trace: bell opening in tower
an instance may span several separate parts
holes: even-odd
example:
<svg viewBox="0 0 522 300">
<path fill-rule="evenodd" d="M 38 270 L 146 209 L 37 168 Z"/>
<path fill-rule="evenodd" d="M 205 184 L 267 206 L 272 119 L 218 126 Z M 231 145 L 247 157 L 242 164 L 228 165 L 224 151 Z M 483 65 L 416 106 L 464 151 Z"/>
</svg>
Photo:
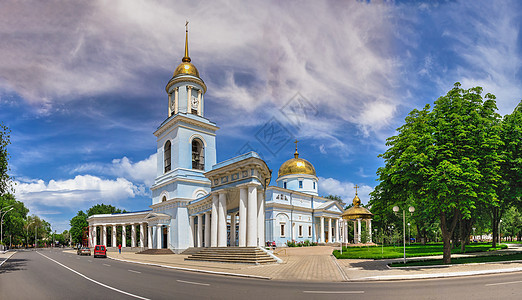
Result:
<svg viewBox="0 0 522 300">
<path fill-rule="evenodd" d="M 192 168 L 198 170 L 204 170 L 204 150 L 203 143 L 198 139 L 194 139 L 192 142 Z"/>
</svg>

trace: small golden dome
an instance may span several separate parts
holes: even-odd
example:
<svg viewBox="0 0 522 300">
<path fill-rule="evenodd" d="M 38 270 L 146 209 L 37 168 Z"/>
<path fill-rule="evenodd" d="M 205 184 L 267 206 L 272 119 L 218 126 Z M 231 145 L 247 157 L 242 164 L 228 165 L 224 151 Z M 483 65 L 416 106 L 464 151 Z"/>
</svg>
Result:
<svg viewBox="0 0 522 300">
<path fill-rule="evenodd" d="M 174 77 L 183 74 L 191 75 L 199 78 L 199 73 L 197 69 L 192 63 L 188 62 L 182 62 L 175 70 L 173 76 Z"/>
<path fill-rule="evenodd" d="M 298 157 L 297 146 L 297 140 L 296 143 L 296 150 L 294 154 L 294 158 L 291 159 L 282 164 L 278 172 L 278 177 L 294 174 L 303 174 L 312 175 L 316 176 L 316 171 L 312 164 L 306 160 Z"/>
<path fill-rule="evenodd" d="M 361 206 L 361 201 L 356 192 L 356 194 L 353 200 L 353 206 L 345 210 L 342 215 L 342 218 L 346 220 L 365 219 L 372 219 L 373 215 L 367 208 Z M 355 188 L 357 189 L 358 187 L 356 184 Z"/>
<path fill-rule="evenodd" d="M 189 56 L 188 45 L 188 20 L 185 24 L 186 28 L 185 51 L 184 56 L 182 59 L 182 63 L 176 68 L 174 72 L 173 77 L 175 77 L 179 75 L 184 74 L 195 76 L 199 78 L 199 73 L 197 69 L 191 62 L 191 60 Z"/>
</svg>

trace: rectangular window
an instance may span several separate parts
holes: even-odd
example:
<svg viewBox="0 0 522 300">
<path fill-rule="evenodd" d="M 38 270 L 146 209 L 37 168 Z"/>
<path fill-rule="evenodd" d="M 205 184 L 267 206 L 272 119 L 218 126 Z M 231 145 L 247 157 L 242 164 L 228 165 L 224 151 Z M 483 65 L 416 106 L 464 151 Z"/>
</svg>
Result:
<svg viewBox="0 0 522 300">
<path fill-rule="evenodd" d="M 303 181 L 299 181 L 299 188 L 303 188 Z"/>
<path fill-rule="evenodd" d="M 285 181 L 283 184 L 284 189 L 288 188 L 287 187 L 287 183 Z"/>
<path fill-rule="evenodd" d="M 302 237 L 302 225 L 298 225 L 300 226 L 298 228 L 299 232 L 298 236 L 301 237 Z"/>
<path fill-rule="evenodd" d="M 308 229 L 308 236 L 311 237 L 312 235 L 312 226 L 309 226 Z"/>
<path fill-rule="evenodd" d="M 316 183 L 314 182 L 313 182 L 313 187 L 314 191 L 316 187 Z"/>
<path fill-rule="evenodd" d="M 280 228 L 281 232 L 280 233 L 281 237 L 284 237 L 285 235 L 285 224 L 280 224 Z"/>
</svg>

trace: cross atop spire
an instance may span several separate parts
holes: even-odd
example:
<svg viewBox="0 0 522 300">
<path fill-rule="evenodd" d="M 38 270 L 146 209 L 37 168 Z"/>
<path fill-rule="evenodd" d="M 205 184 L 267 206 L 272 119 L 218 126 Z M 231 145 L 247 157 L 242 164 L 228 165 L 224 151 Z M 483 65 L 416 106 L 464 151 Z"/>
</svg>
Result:
<svg viewBox="0 0 522 300">
<path fill-rule="evenodd" d="M 354 187 L 356 190 L 356 196 L 357 194 L 357 189 L 360 187 L 356 184 Z"/>
<path fill-rule="evenodd" d="M 298 154 L 297 147 L 298 140 L 296 139 L 294 143 L 295 143 L 296 147 L 295 145 L 295 149 L 294 158 L 298 158 L 299 152 Z"/>
<path fill-rule="evenodd" d="M 189 21 L 187 20 L 185 25 L 186 29 L 186 33 L 185 48 L 185 52 L 184 56 L 182 60 L 182 62 L 190 62 L 191 60 L 189 56 L 188 47 L 188 27 Z"/>
</svg>

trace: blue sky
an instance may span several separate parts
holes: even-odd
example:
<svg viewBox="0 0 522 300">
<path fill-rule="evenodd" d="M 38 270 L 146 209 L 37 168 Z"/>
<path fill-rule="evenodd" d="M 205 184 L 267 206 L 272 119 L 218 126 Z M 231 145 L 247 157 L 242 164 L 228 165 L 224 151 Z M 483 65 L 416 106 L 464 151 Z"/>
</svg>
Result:
<svg viewBox="0 0 522 300">
<path fill-rule="evenodd" d="M 113 1 L 3 1 L 0 6 L 0 120 L 11 128 L 10 165 L 16 184 L 16 196 L 35 214 L 48 220 L 58 232 L 69 228 L 68 221 L 78 212 L 101 202 L 131 211 L 147 209 L 151 202 L 149 188 L 154 179 L 156 141 L 152 133 L 167 116 L 167 96 L 164 88 L 183 55 L 185 20 L 190 20 L 190 55 L 207 87 L 205 116 L 220 126 L 217 138 L 218 162 L 252 149 L 263 155 L 276 176 L 279 166 L 293 155 L 293 139 L 299 139 L 300 156 L 313 163 L 320 178 L 320 195 L 337 194 L 349 203 L 354 197 L 354 184 L 361 186 L 360 196 L 365 204 L 377 182 L 375 172 L 384 163 L 376 156 L 386 150 L 385 141 L 401 125 L 409 110 L 422 107 L 444 94 L 458 81 L 466 88 L 478 85 L 496 95 L 500 115 L 510 113 L 522 97 L 522 73 L 521 4 L 517 1 L 387 1 L 382 2 L 314 1 L 210 1 Z M 278 140 L 266 133 L 276 128 Z"/>
</svg>

